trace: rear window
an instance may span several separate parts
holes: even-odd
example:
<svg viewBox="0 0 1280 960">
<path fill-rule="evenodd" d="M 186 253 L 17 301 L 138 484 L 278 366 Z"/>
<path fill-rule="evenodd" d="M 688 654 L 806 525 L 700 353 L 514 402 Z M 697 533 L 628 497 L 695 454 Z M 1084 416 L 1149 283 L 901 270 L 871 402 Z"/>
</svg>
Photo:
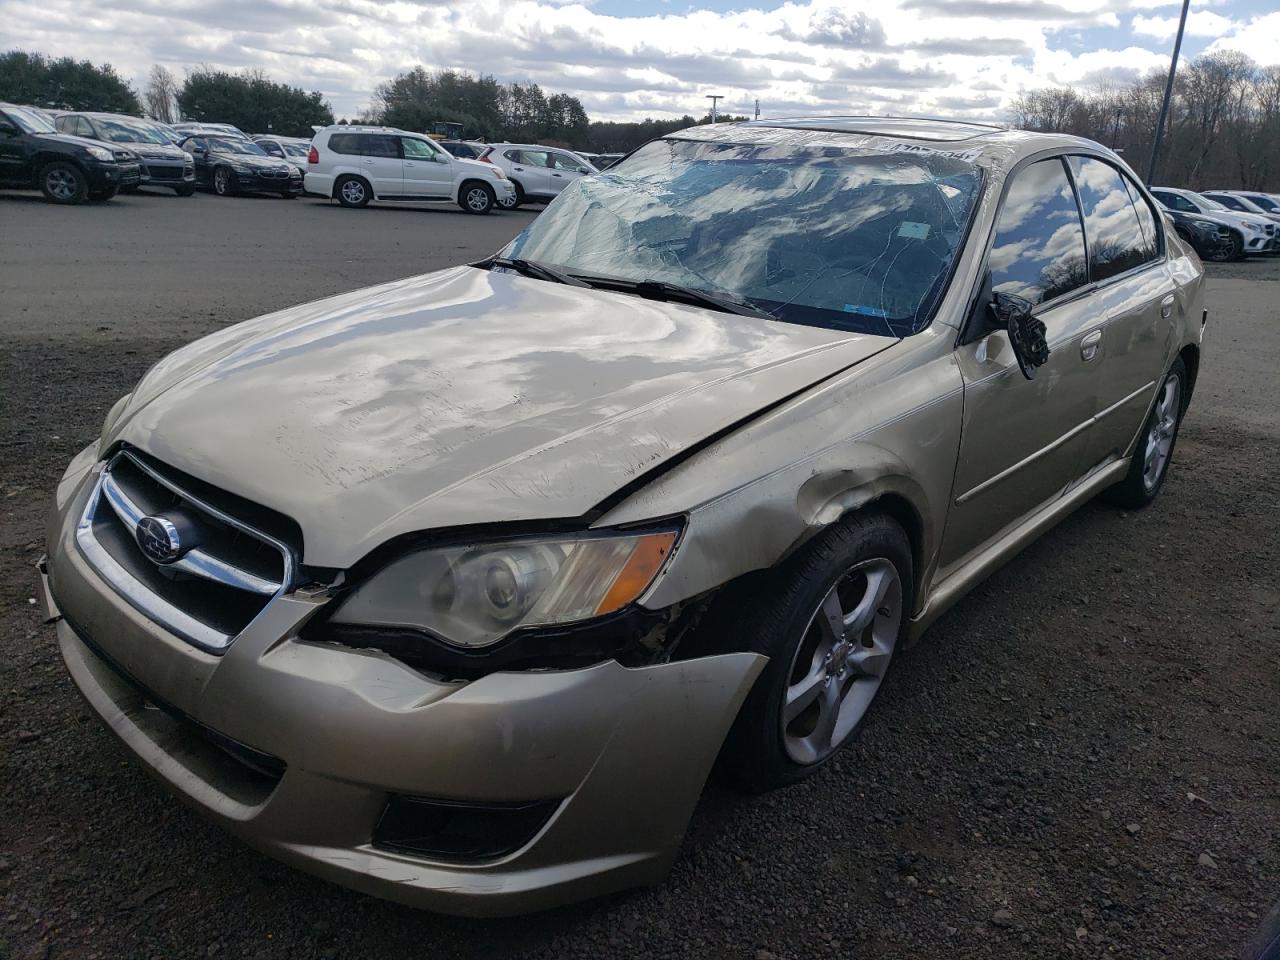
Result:
<svg viewBox="0 0 1280 960">
<path fill-rule="evenodd" d="M 396 137 L 383 134 L 365 134 L 344 133 L 332 135 L 329 140 L 328 149 L 334 153 L 375 157 L 396 158 L 400 156 Z"/>
</svg>

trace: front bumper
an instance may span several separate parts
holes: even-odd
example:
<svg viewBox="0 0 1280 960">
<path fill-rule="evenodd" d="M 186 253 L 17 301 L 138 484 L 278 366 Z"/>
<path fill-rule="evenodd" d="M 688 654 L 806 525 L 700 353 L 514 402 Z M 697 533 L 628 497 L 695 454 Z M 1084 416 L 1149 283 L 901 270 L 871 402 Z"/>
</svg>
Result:
<svg viewBox="0 0 1280 960">
<path fill-rule="evenodd" d="M 186 184 L 195 184 L 195 174 L 194 165 L 166 159 L 144 159 L 142 165 L 142 181 L 143 185 L 168 186 L 180 186 Z"/>
<path fill-rule="evenodd" d="M 295 593 L 276 598 L 220 657 L 200 651 L 151 623 L 100 579 L 76 548 L 72 531 L 88 490 L 64 480 L 50 528 L 48 580 L 43 591 L 66 665 L 83 696 L 109 728 L 168 789 L 261 851 L 354 889 L 428 909 L 474 916 L 523 913 L 662 879 L 675 856 L 685 827 L 730 724 L 765 661 L 758 654 L 734 654 L 631 669 L 611 661 L 583 669 L 497 673 L 470 682 L 446 681 L 422 674 L 383 654 L 297 640 L 298 631 L 324 602 Z M 485 862 L 439 862 L 375 847 L 372 834 L 392 794 L 481 803 L 554 800 L 560 805 L 532 839 L 509 855 Z M 279 761 L 283 771 L 269 778 L 228 757 L 227 743 Z M 186 723 L 148 705 L 154 700 L 194 722 Z"/>
<path fill-rule="evenodd" d="M 254 174 L 248 174 L 236 173 L 236 183 L 239 190 L 247 192 L 262 192 L 300 194 L 303 189 L 303 179 L 299 174 L 285 178 L 265 177 Z"/>
<path fill-rule="evenodd" d="M 97 162 L 85 165 L 89 184 L 92 189 L 102 189 L 114 187 L 126 187 L 142 183 L 142 167 L 140 163 Z"/>
</svg>

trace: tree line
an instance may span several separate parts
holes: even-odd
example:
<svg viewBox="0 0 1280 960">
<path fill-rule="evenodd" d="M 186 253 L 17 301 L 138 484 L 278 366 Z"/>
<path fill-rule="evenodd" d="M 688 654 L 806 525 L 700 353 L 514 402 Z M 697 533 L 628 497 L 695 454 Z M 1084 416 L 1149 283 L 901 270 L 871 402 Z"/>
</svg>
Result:
<svg viewBox="0 0 1280 960">
<path fill-rule="evenodd" d="M 246 131 L 310 137 L 312 126 L 334 123 L 333 111 L 320 93 L 276 82 L 258 69 L 232 73 L 203 66 L 191 71 L 181 81 L 163 65 L 154 66 L 140 94 L 109 65 L 13 50 L 0 54 L 0 100 L 57 109 L 94 110 L 148 116 L 165 123 L 187 120 L 230 123 Z M 493 76 L 450 70 L 431 71 L 419 65 L 376 87 L 371 106 L 358 120 L 422 132 L 433 132 L 439 123 L 449 123 L 463 137 L 488 141 L 538 142 L 594 152 L 626 152 L 649 140 L 687 127 L 711 122 L 710 116 L 628 122 L 591 121 L 578 97 L 543 91 L 537 83 L 499 83 Z M 746 119 L 722 115 L 721 122 Z"/>
<path fill-rule="evenodd" d="M 1226 51 L 1201 56 L 1179 68 L 1154 179 L 1156 184 L 1202 189 L 1280 190 L 1280 65 L 1262 68 L 1242 53 Z M 1026 129 L 1068 133 L 1087 137 L 1121 151 L 1133 168 L 1145 177 L 1167 79 L 1164 71 L 1155 71 L 1130 83 L 1100 83 L 1083 90 L 1067 87 L 1040 88 L 1020 95 L 1012 105 L 1013 124 Z"/>
</svg>

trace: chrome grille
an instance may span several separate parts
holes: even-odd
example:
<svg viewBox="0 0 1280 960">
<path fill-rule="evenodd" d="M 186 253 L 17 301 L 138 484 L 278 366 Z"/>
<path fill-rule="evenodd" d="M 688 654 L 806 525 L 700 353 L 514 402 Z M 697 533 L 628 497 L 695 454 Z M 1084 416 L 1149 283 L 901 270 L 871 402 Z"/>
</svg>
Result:
<svg viewBox="0 0 1280 960">
<path fill-rule="evenodd" d="M 202 649 L 221 653 L 264 610 L 271 600 L 292 587 L 296 565 L 294 552 L 285 542 L 231 515 L 148 461 L 126 449 L 114 456 L 101 472 L 77 528 L 76 539 L 87 560 L 124 598 L 154 621 Z M 175 530 L 172 557 L 147 539 L 153 529 Z"/>
</svg>

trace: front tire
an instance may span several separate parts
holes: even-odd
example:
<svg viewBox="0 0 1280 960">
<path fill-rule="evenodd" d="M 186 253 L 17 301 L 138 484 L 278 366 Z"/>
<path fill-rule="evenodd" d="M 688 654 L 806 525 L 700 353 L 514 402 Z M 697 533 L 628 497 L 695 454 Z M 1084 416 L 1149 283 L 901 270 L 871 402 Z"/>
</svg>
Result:
<svg viewBox="0 0 1280 960">
<path fill-rule="evenodd" d="M 371 191 L 368 183 L 359 177 L 351 176 L 340 177 L 334 186 L 333 195 L 344 207 L 359 208 L 367 206 L 371 198 Z"/>
<path fill-rule="evenodd" d="M 860 731 L 865 716 L 880 688 L 913 604 L 913 563 L 909 540 L 900 525 L 882 513 L 856 515 L 830 528 L 771 574 L 771 589 L 756 590 L 739 615 L 737 629 L 750 638 L 747 649 L 770 657 L 728 735 L 722 757 L 725 773 L 740 787 L 754 793 L 789 785 L 815 773 Z"/>
<path fill-rule="evenodd" d="M 60 204 L 76 204 L 84 201 L 88 193 L 87 181 L 82 171 L 72 163 L 56 161 L 45 165 L 40 172 L 40 188 L 47 201 Z"/>
<path fill-rule="evenodd" d="M 1160 492 L 1167 476 L 1182 416 L 1185 411 L 1188 384 L 1187 369 L 1182 359 L 1178 358 L 1166 374 L 1138 441 L 1128 472 L 1123 480 L 1103 493 L 1105 501 L 1121 507 L 1139 510 L 1153 502 Z"/>
<path fill-rule="evenodd" d="M 486 215 L 491 212 L 496 203 L 494 191 L 484 183 L 471 182 L 463 185 L 459 199 L 459 205 L 466 213 L 476 215 Z"/>
<path fill-rule="evenodd" d="M 186 184 L 173 188 L 177 196 L 182 197 L 190 197 L 194 195 L 196 191 L 196 187 L 194 183 L 192 184 Z"/>
<path fill-rule="evenodd" d="M 113 186 L 88 192 L 88 200 L 92 202 L 101 202 L 109 200 L 115 197 L 119 191 L 119 188 Z"/>
<path fill-rule="evenodd" d="M 1239 235 L 1233 232 L 1226 243 L 1220 245 L 1211 252 L 1208 258 L 1211 262 L 1228 262 L 1243 259 L 1243 240 Z"/>
<path fill-rule="evenodd" d="M 228 167 L 217 167 L 213 173 L 213 184 L 214 192 L 220 196 L 233 196 L 237 191 L 236 182 L 234 173 Z"/>
</svg>

